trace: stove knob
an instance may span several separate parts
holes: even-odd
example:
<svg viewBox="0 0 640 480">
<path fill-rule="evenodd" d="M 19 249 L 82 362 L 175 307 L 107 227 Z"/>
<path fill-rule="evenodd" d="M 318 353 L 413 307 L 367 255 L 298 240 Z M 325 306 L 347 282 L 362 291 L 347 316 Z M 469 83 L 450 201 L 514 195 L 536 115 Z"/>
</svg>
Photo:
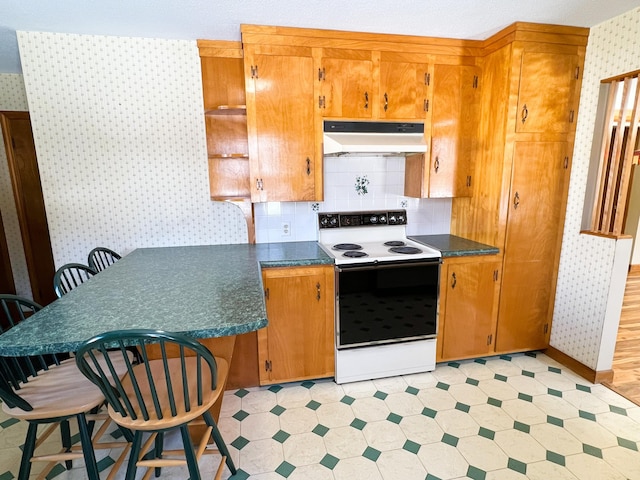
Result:
<svg viewBox="0 0 640 480">
<path fill-rule="evenodd" d="M 387 223 L 387 219 L 386 215 L 380 215 L 379 217 L 379 221 L 381 224 L 385 224 Z"/>
<path fill-rule="evenodd" d="M 378 222 L 378 217 L 374 215 L 370 217 L 370 223 L 373 224 L 377 224 Z"/>
<path fill-rule="evenodd" d="M 320 217 L 320 223 L 321 227 L 327 227 L 329 224 L 329 220 L 328 218 L 323 216 L 324 217 Z"/>
<path fill-rule="evenodd" d="M 396 224 L 396 216 L 392 214 L 393 215 L 389 216 L 389 224 L 392 225 Z"/>
<path fill-rule="evenodd" d="M 403 214 L 399 214 L 398 217 L 398 223 L 400 224 L 404 224 L 406 223 L 406 219 L 404 215 Z"/>
<path fill-rule="evenodd" d="M 329 220 L 329 224 L 332 228 L 333 227 L 337 226 L 338 222 L 338 221 L 337 217 L 331 217 Z"/>
</svg>

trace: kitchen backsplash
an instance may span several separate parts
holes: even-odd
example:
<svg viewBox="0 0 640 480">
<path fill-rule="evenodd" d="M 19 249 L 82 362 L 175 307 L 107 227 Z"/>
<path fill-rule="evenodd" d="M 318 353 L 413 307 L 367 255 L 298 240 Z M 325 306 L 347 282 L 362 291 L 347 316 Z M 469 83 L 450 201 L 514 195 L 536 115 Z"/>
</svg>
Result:
<svg viewBox="0 0 640 480">
<path fill-rule="evenodd" d="M 403 196 L 405 159 L 399 156 L 386 156 L 356 157 L 343 156 L 339 157 L 324 157 L 324 201 L 319 203 L 305 202 L 274 202 L 254 204 L 257 243 L 299 241 L 317 241 L 317 212 L 406 209 L 408 219 L 407 234 L 445 234 L 450 233 L 451 199 L 417 199 Z"/>
</svg>

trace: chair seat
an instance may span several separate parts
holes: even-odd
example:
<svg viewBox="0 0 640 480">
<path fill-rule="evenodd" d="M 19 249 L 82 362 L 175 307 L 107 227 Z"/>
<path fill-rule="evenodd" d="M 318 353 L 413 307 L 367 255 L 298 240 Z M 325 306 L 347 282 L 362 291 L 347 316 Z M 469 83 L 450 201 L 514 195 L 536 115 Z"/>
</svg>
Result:
<svg viewBox="0 0 640 480">
<path fill-rule="evenodd" d="M 74 357 L 53 366 L 35 377 L 30 377 L 27 382 L 22 384 L 18 394 L 33 407 L 33 411 L 25 411 L 17 407 L 9 408 L 5 402 L 2 406 L 3 411 L 14 418 L 30 421 L 52 418 L 66 417 L 89 411 L 103 403 L 105 399 L 100 389 L 79 372 Z M 123 359 L 118 363 L 114 362 L 116 370 L 121 376 L 127 371 Z"/>
<path fill-rule="evenodd" d="M 168 429 L 181 425 L 199 417 L 205 412 L 211 408 L 222 392 L 224 382 L 219 382 L 215 390 L 204 389 L 202 406 L 197 406 L 197 376 L 196 357 L 185 357 L 189 389 L 188 395 L 191 400 L 191 410 L 187 412 L 184 407 L 184 392 L 181 387 L 182 383 L 181 358 L 171 358 L 167 360 L 173 385 L 179 388 L 173 388 L 176 401 L 177 416 L 171 415 L 166 382 L 160 381 L 165 375 L 163 360 L 150 360 L 148 365 L 156 382 L 157 391 L 156 395 L 162 407 L 163 418 L 158 418 L 153 408 L 149 410 L 149 420 L 144 420 L 142 413 L 135 399 L 135 394 L 131 380 L 128 374 L 123 380 L 123 386 L 134 407 L 138 418 L 126 417 L 117 412 L 109 404 L 109 415 L 119 425 L 134 430 L 149 430 Z M 136 376 L 139 382 L 139 386 L 146 405 L 153 405 L 153 396 L 145 373 Z M 225 378 L 228 373 L 228 364 L 223 358 L 215 357 L 218 378 Z M 204 385 L 211 385 L 211 378 L 209 369 L 202 369 L 201 376 Z M 147 368 L 145 364 L 135 365 L 134 370 Z"/>
</svg>

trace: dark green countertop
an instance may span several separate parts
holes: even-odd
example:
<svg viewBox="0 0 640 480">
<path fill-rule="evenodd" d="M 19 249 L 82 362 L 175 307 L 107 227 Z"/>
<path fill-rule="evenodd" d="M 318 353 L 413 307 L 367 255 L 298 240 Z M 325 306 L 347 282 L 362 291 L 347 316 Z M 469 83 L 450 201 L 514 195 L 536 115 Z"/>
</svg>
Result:
<svg viewBox="0 0 640 480">
<path fill-rule="evenodd" d="M 499 249 L 495 247 L 470 240 L 455 235 L 443 234 L 438 235 L 419 235 L 409 236 L 408 238 L 432 247 L 440 251 L 443 258 L 450 257 L 482 255 L 494 255 L 499 253 Z"/>
<path fill-rule="evenodd" d="M 149 328 L 186 333 L 197 338 L 207 338 L 241 334 L 265 327 L 267 322 L 260 267 L 295 266 L 333 264 L 333 259 L 326 255 L 315 242 L 287 242 L 287 243 L 198 246 L 137 249 L 89 280 L 46 307 L 31 318 L 0 336 L 0 355 L 15 356 L 33 354 L 75 351 L 82 342 L 100 333 L 120 329 Z"/>
</svg>

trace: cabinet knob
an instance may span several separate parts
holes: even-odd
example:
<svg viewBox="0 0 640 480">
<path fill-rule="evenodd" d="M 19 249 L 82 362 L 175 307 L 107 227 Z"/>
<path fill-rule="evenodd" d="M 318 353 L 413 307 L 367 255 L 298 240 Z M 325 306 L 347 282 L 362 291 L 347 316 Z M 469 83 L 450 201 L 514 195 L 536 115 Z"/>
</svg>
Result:
<svg viewBox="0 0 640 480">
<path fill-rule="evenodd" d="M 317 291 L 316 298 L 319 302 L 321 298 L 321 286 L 319 282 L 318 282 L 316 286 Z"/>
<path fill-rule="evenodd" d="M 368 109 L 369 105 L 369 99 L 368 92 L 365 92 L 364 94 L 364 98 L 365 102 L 364 105 L 364 109 Z"/>
<path fill-rule="evenodd" d="M 440 164 L 439 159 L 440 158 L 436 156 L 434 163 L 434 169 L 435 173 L 438 173 Z"/>
<path fill-rule="evenodd" d="M 528 116 L 528 110 L 526 104 L 524 104 L 522 109 L 521 118 L 523 124 L 524 124 Z"/>
<path fill-rule="evenodd" d="M 519 194 L 517 191 L 514 196 L 513 205 L 514 205 L 514 209 L 517 209 L 520 203 L 520 199 Z"/>
<path fill-rule="evenodd" d="M 388 108 L 388 96 L 386 92 L 385 91 L 384 98 L 384 111 L 386 112 Z"/>
<path fill-rule="evenodd" d="M 310 159 L 308 156 L 306 159 L 306 174 L 309 176 L 311 174 Z"/>
<path fill-rule="evenodd" d="M 452 273 L 451 283 L 451 287 L 453 290 L 456 286 L 457 282 L 456 274 L 454 273 L 456 272 Z"/>
</svg>

